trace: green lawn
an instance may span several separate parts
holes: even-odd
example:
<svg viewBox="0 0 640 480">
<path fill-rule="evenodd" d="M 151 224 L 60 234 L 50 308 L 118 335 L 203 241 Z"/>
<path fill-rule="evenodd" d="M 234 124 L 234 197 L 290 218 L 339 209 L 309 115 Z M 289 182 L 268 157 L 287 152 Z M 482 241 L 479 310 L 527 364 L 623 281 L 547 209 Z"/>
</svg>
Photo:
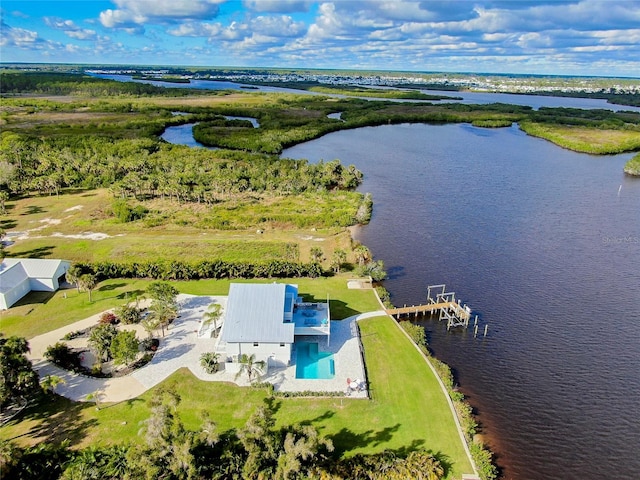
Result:
<svg viewBox="0 0 640 480">
<path fill-rule="evenodd" d="M 465 454 L 446 400 L 431 370 L 394 321 L 384 316 L 360 321 L 372 397 L 371 401 L 346 398 L 276 399 L 276 417 L 280 424 L 299 422 L 312 424 L 333 440 L 339 454 L 350 455 L 392 449 L 402 453 L 409 449 L 424 448 L 443 456 L 453 467 L 448 478 L 459 478 L 460 474 L 472 471 Z M 24 444 L 69 438 L 73 445 L 106 444 L 124 441 L 137 441 L 140 422 L 149 415 L 148 400 L 153 392 L 148 392 L 140 398 L 104 407 L 98 411 L 91 405 L 79 404 L 62 399 L 30 408 L 19 422 L 12 422 L 0 430 L 4 438 L 14 438 Z M 90 304 L 87 294 L 69 290 L 44 297 L 40 294 L 30 294 L 20 305 L 2 313 L 0 329 L 5 335 L 21 335 L 29 338 L 123 303 L 144 292 L 149 282 L 145 280 L 108 280 L 97 286 Z M 232 384 L 199 381 L 186 368 L 174 374 L 161 385 L 173 385 L 182 397 L 180 412 L 187 427 L 198 428 L 200 411 L 207 410 L 221 431 L 240 427 L 265 399 L 268 393 L 261 389 L 240 388 Z M 326 278 L 288 280 L 298 284 L 300 293 L 308 299 L 331 300 L 332 318 L 339 319 L 380 308 L 372 290 L 350 290 L 346 288 L 347 274 Z M 173 282 L 180 292 L 198 295 L 227 295 L 231 280 L 202 280 L 186 282 Z M 274 279 L 260 280 L 269 283 Z"/>
<path fill-rule="evenodd" d="M 144 293 L 150 281 L 145 280 L 113 279 L 101 282 L 92 293 L 92 302 L 89 302 L 88 294 L 71 289 L 53 293 L 41 292 L 32 292 L 11 308 L 0 312 L 0 331 L 7 336 L 16 335 L 30 338 L 75 322 L 97 313 L 123 304 Z M 284 282 L 289 281 L 299 285 L 300 294 L 310 299 L 325 300 L 329 297 L 333 319 L 341 319 L 360 313 L 380 309 L 379 305 L 372 291 L 354 290 L 345 289 L 348 276 L 339 275 L 325 278 L 277 280 Z M 198 295 L 228 295 L 230 280 L 202 280 L 198 281 L 171 282 L 183 293 Z M 274 282 L 274 279 L 232 280 L 248 282 Z"/>
<path fill-rule="evenodd" d="M 333 440 L 338 455 L 353 455 L 357 453 L 371 453 L 389 449 L 402 453 L 415 448 L 427 448 L 450 465 L 448 478 L 457 478 L 472 471 L 446 401 L 434 375 L 392 319 L 384 316 L 360 322 L 371 389 L 372 400 L 341 398 L 292 398 L 275 400 L 276 417 L 279 424 L 310 423 Z M 68 437 L 73 445 L 106 444 L 127 441 L 136 442 L 141 421 L 149 416 L 147 401 L 152 395 L 151 390 L 138 399 L 104 406 L 98 411 L 91 405 L 80 405 L 62 399 L 52 405 L 35 407 L 27 411 L 20 422 L 12 422 L 0 430 L 5 438 L 15 438 L 21 443 L 30 443 L 36 440 L 58 441 Z M 173 386 L 181 395 L 180 413 L 187 428 L 198 428 L 200 411 L 207 410 L 221 432 L 241 426 L 265 399 L 267 394 L 263 389 L 241 388 L 231 384 L 198 381 L 187 369 L 181 369 L 164 382 L 163 387 Z"/>
<path fill-rule="evenodd" d="M 32 292 L 28 294 L 8 310 L 0 311 L 0 331 L 6 336 L 19 335 L 28 339 L 41 334 L 78 321 L 100 312 L 123 304 L 139 295 L 143 294 L 149 283 L 147 280 L 116 280 L 102 281 L 92 293 L 92 299 L 90 303 L 88 294 L 83 292 L 78 293 L 76 289 L 59 290 L 55 293 L 45 292 Z"/>
</svg>

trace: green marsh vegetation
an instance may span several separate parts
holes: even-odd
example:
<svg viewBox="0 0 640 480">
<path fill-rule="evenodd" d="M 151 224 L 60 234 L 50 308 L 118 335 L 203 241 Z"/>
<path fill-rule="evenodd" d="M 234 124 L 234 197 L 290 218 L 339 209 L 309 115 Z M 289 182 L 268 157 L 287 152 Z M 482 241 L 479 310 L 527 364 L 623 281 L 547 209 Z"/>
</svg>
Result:
<svg viewBox="0 0 640 480">
<path fill-rule="evenodd" d="M 633 112 L 612 112 L 605 110 L 585 110 L 566 108 L 541 108 L 536 112 L 532 112 L 527 119 L 520 122 L 520 128 L 530 135 L 546 139 L 562 147 L 584 153 L 601 154 L 614 154 L 640 150 L 640 114 Z"/>
<path fill-rule="evenodd" d="M 628 175 L 640 176 L 640 154 L 637 154 L 631 159 L 627 162 L 624 168 L 625 173 L 630 174 Z"/>
<path fill-rule="evenodd" d="M 373 98 L 389 99 L 416 100 L 436 101 L 446 99 L 461 99 L 461 97 L 449 96 L 426 94 L 409 89 L 405 90 L 387 89 L 363 87 L 354 85 L 333 85 L 322 83 L 315 81 L 303 82 L 298 81 L 294 82 L 252 82 L 258 85 L 264 85 L 309 91 L 317 93 L 333 95 L 342 95 Z"/>
</svg>

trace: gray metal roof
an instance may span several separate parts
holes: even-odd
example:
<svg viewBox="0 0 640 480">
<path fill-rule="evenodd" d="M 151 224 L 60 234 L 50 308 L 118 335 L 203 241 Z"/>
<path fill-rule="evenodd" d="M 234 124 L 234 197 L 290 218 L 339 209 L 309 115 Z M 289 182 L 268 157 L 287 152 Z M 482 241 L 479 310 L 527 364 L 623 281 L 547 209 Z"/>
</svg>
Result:
<svg viewBox="0 0 640 480">
<path fill-rule="evenodd" d="M 66 272 L 70 264 L 68 261 L 57 259 L 38 259 L 16 258 L 6 258 L 1 262 L 8 267 L 18 263 L 20 263 L 30 278 L 54 278 Z M 59 269 L 62 265 L 63 269 Z"/>
<path fill-rule="evenodd" d="M 26 272 L 21 264 L 17 262 L 8 263 L 4 261 L 0 263 L 0 294 L 4 294 L 12 290 L 29 278 Z"/>
<path fill-rule="evenodd" d="M 231 283 L 229 291 L 229 295 L 226 309 L 222 340 L 229 343 L 293 343 L 295 323 L 284 323 L 284 315 L 286 284 L 255 284 Z"/>
</svg>

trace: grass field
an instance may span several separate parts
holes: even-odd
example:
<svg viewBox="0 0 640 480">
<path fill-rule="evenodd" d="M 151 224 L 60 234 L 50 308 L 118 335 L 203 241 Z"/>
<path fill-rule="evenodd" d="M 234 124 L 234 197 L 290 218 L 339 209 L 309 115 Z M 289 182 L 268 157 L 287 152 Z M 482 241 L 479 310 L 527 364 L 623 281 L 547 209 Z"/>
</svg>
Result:
<svg viewBox="0 0 640 480">
<path fill-rule="evenodd" d="M 8 239 L 15 239 L 15 244 L 7 248 L 7 255 L 16 257 L 61 258 L 73 261 L 149 261 L 179 259 L 186 261 L 221 259 L 227 261 L 246 262 L 281 260 L 308 262 L 311 247 L 321 247 L 328 261 L 335 249 L 351 250 L 350 234 L 343 228 L 292 228 L 287 219 L 320 215 L 337 210 L 341 200 L 329 199 L 322 205 L 318 198 L 281 199 L 253 206 L 247 204 L 227 211 L 208 209 L 204 206 L 182 206 L 168 202 L 154 202 L 151 207 L 163 212 L 164 221 L 156 226 L 149 226 L 142 220 L 126 223 L 118 223 L 110 212 L 113 196 L 107 189 L 100 189 L 84 192 L 66 193 L 59 196 L 35 196 L 7 202 L 7 214 L 0 221 L 0 226 L 9 234 Z M 256 228 L 220 229 L 201 227 L 212 217 L 223 219 L 234 214 L 247 223 L 252 224 L 251 216 L 275 220 L 260 223 L 260 234 Z"/>
<path fill-rule="evenodd" d="M 442 457 L 449 466 L 447 478 L 457 478 L 472 471 L 446 401 L 434 375 L 392 319 L 384 316 L 360 322 L 372 397 L 371 401 L 345 398 L 292 398 L 275 400 L 276 418 L 279 424 L 310 423 L 334 442 L 338 455 L 379 452 L 388 448 L 402 453 L 418 448 L 425 448 Z M 29 444 L 39 441 L 57 441 L 66 437 L 79 447 L 88 445 L 141 440 L 138 435 L 139 425 L 149 414 L 147 402 L 153 392 L 148 392 L 140 398 L 103 407 L 98 411 L 91 405 L 77 404 L 61 399 L 49 405 L 39 405 L 27 410 L 19 421 L 14 421 L 0 430 L 5 438 L 13 438 L 21 444 Z M 173 386 L 181 395 L 180 415 L 188 428 L 198 428 L 200 411 L 207 410 L 221 432 L 241 426 L 268 395 L 263 389 L 241 388 L 230 384 L 200 381 L 184 368 L 162 383 L 164 387 Z"/>
</svg>

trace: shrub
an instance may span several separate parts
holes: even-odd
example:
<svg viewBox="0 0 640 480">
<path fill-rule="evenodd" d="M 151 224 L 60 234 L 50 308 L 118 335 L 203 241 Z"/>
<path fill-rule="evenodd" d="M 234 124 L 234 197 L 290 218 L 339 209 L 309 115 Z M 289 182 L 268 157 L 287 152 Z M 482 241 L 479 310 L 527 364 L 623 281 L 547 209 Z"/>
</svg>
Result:
<svg viewBox="0 0 640 480">
<path fill-rule="evenodd" d="M 474 442 L 470 446 L 470 451 L 478 470 L 481 480 L 493 480 L 497 478 L 498 472 L 496 467 L 493 463 L 493 456 L 490 450 L 487 449 L 483 444 Z"/>
<path fill-rule="evenodd" d="M 381 260 L 367 262 L 363 265 L 356 266 L 355 273 L 358 275 L 364 277 L 370 276 L 375 282 L 381 281 L 385 279 L 387 275 L 386 271 L 384 269 L 384 262 Z"/>
<path fill-rule="evenodd" d="M 86 334 L 86 330 L 79 330 L 71 332 L 70 332 L 66 334 L 63 336 L 63 340 L 71 340 L 80 337 L 84 336 Z"/>
<path fill-rule="evenodd" d="M 84 370 L 81 364 L 80 356 L 79 352 L 73 351 L 65 342 L 57 342 L 57 343 L 48 347 L 44 354 L 46 359 L 62 368 L 76 372 Z"/>
<path fill-rule="evenodd" d="M 113 215 L 117 218 L 119 222 L 124 223 L 130 222 L 138 219 L 142 219 L 148 213 L 148 209 L 141 205 L 132 208 L 125 199 L 116 199 L 112 204 Z"/>
<path fill-rule="evenodd" d="M 219 354 L 212 352 L 206 352 L 201 355 L 200 360 L 200 365 L 202 366 L 206 373 L 211 374 L 218 372 L 219 368 Z"/>
<path fill-rule="evenodd" d="M 134 331 L 119 331 L 113 338 L 110 345 L 110 350 L 115 364 L 120 365 L 122 364 L 127 365 L 131 363 L 136 359 L 139 349 L 139 342 Z"/>
<path fill-rule="evenodd" d="M 159 345 L 159 340 L 155 338 L 144 338 L 140 343 L 141 348 L 146 351 L 156 351 Z"/>
<path fill-rule="evenodd" d="M 116 325 L 118 322 L 118 318 L 113 313 L 109 312 L 105 312 L 103 313 L 102 313 L 99 319 L 99 323 L 102 324 L 107 324 Z"/>
<path fill-rule="evenodd" d="M 127 305 L 125 304 L 115 309 L 115 313 L 120 321 L 124 324 L 136 324 L 140 322 L 141 318 L 140 309 L 134 306 Z"/>
<path fill-rule="evenodd" d="M 401 321 L 399 324 L 407 333 L 410 336 L 414 343 L 420 347 L 426 347 L 427 343 L 425 330 L 423 326 L 413 324 L 408 321 Z"/>
</svg>

